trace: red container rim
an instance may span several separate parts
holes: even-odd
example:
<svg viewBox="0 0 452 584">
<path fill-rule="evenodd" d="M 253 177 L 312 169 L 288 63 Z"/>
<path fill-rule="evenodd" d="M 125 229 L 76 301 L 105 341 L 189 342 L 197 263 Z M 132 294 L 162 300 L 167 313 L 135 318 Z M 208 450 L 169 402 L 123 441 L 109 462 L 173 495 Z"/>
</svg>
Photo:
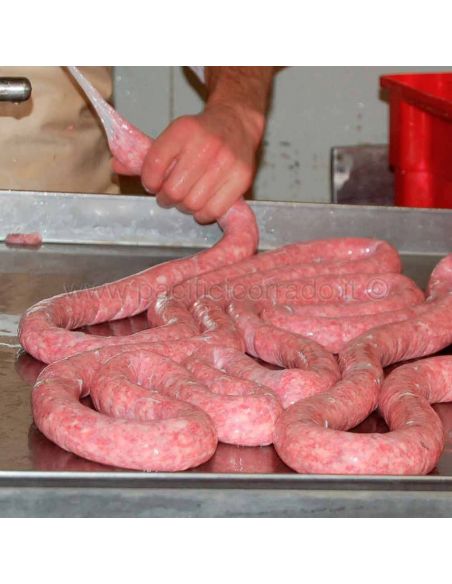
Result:
<svg viewBox="0 0 452 584">
<path fill-rule="evenodd" d="M 440 73 L 421 73 L 390 75 L 380 77 L 380 85 L 383 89 L 387 89 L 391 98 L 400 99 L 432 114 L 446 119 L 452 121 L 452 72 L 442 72 Z"/>
</svg>

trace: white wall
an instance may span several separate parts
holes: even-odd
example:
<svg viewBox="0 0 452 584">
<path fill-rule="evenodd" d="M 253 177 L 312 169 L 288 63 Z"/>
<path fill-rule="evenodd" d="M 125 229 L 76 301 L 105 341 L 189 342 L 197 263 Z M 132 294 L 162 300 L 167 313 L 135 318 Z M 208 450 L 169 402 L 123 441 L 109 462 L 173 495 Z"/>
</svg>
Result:
<svg viewBox="0 0 452 584">
<path fill-rule="evenodd" d="M 254 189 L 254 198 L 264 200 L 285 200 L 330 202 L 330 149 L 334 146 L 364 143 L 387 143 L 388 105 L 379 98 L 379 75 L 408 71 L 441 70 L 433 67 L 293 67 L 279 72 L 275 80 L 272 104 L 265 138 L 263 154 Z M 117 108 L 141 129 L 154 135 L 162 131 L 171 119 L 180 115 L 200 112 L 204 103 L 189 81 L 181 67 L 116 67 L 115 72 L 115 98 Z"/>
</svg>

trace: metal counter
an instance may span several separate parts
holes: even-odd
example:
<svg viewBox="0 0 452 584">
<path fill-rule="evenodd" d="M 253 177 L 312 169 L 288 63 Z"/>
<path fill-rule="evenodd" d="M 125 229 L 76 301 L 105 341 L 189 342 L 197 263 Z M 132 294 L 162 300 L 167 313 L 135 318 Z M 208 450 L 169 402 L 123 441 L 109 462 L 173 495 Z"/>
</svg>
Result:
<svg viewBox="0 0 452 584">
<path fill-rule="evenodd" d="M 0 241 L 11 231 L 41 231 L 45 244 L 39 249 L 13 248 L 0 244 L 0 516 L 235 516 L 290 516 L 452 516 L 452 403 L 435 406 L 449 432 L 449 441 L 437 468 L 428 477 L 357 477 L 297 475 L 284 465 L 272 447 L 244 448 L 220 445 L 214 457 L 202 466 L 183 473 L 136 473 L 92 463 L 64 451 L 47 440 L 33 425 L 30 407 L 30 387 L 43 365 L 19 350 L 16 334 L 19 315 L 34 302 L 51 295 L 112 280 L 212 244 L 220 236 L 217 227 L 200 228 L 188 216 L 160 209 L 152 198 L 121 196 L 0 192 Z M 263 202 L 253 204 L 261 229 L 261 248 L 269 248 L 297 240 L 352 235 L 386 239 L 401 249 L 406 273 L 424 287 L 434 263 L 452 248 L 452 211 L 426 210 Z M 139 317 L 91 328 L 99 334 L 127 334 L 145 326 L 144 318 Z M 387 431 L 383 421 L 374 413 L 356 431 Z"/>
</svg>

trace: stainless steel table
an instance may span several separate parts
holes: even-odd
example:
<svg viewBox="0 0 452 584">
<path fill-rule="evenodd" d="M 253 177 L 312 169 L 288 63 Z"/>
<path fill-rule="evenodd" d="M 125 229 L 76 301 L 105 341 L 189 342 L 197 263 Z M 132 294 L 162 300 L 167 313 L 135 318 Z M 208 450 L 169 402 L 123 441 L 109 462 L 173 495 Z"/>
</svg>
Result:
<svg viewBox="0 0 452 584">
<path fill-rule="evenodd" d="M 30 408 L 31 385 L 43 365 L 26 354 L 20 354 L 16 333 L 19 316 L 30 304 L 50 295 L 115 279 L 162 261 L 192 253 L 194 249 L 211 245 L 220 234 L 216 227 L 200 228 L 187 216 L 159 209 L 152 198 L 114 196 L 0 192 L 0 241 L 11 231 L 41 231 L 45 242 L 41 249 L 11 248 L 0 244 L 0 516 L 373 516 L 452 516 L 452 404 L 435 406 L 451 433 L 448 445 L 435 471 L 428 477 L 357 477 L 297 475 L 284 465 L 272 448 L 240 448 L 221 445 L 213 459 L 196 469 L 182 473 L 138 473 L 107 467 L 81 459 L 54 446 L 33 426 Z M 401 249 L 406 273 L 424 286 L 433 265 L 452 248 L 452 211 L 426 210 L 283 203 L 253 203 L 261 229 L 261 248 L 269 248 L 296 240 L 351 235 L 385 238 Z M 375 414 L 357 430 L 364 431 L 385 431 L 384 422 Z M 137 329 L 144 326 L 143 318 L 137 317 L 123 325 Z M 106 326 L 97 331 L 113 334 L 119 329 Z"/>
</svg>

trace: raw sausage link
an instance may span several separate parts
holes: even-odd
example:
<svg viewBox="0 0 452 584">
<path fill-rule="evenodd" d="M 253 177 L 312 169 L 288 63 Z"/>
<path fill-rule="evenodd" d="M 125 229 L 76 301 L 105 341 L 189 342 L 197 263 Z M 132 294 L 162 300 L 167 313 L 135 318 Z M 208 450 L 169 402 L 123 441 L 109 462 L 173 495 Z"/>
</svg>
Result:
<svg viewBox="0 0 452 584">
<path fill-rule="evenodd" d="M 127 417 L 127 409 L 134 401 L 132 395 L 125 395 L 125 387 L 131 393 L 137 391 L 142 392 L 142 388 L 155 388 L 165 395 L 197 406 L 207 413 L 214 422 L 219 438 L 222 442 L 250 446 L 271 444 L 275 421 L 281 411 L 281 407 L 277 398 L 269 388 L 249 382 L 231 385 L 232 378 L 224 374 L 226 383 L 214 384 L 210 376 L 205 377 L 205 370 L 199 372 L 199 362 L 192 360 L 191 375 L 185 368 L 171 360 L 150 351 L 133 349 L 120 353 L 109 360 L 102 368 L 92 383 L 90 391 L 96 409 L 114 417 Z M 204 369 L 210 366 L 205 362 Z"/>
<path fill-rule="evenodd" d="M 339 355 L 343 378 L 332 389 L 293 405 L 283 412 L 276 424 L 274 443 L 278 453 L 286 464 L 298 472 L 338 474 L 376 474 L 388 472 L 428 472 L 441 451 L 437 423 L 433 424 L 430 445 L 426 448 L 429 452 L 427 461 L 423 451 L 405 452 L 406 456 L 414 459 L 401 461 L 403 452 L 397 451 L 398 431 L 384 439 L 374 434 L 361 435 L 345 431 L 363 421 L 377 406 L 384 367 L 394 363 L 435 353 L 452 343 L 452 253 L 439 263 L 432 274 L 429 287 L 430 295 L 417 317 L 403 322 L 378 327 L 350 342 Z M 381 406 L 389 424 L 397 429 L 404 419 L 397 417 L 401 407 L 408 417 L 413 412 L 404 410 L 407 400 L 400 405 L 403 396 L 389 398 L 394 388 L 390 376 L 382 396 Z M 446 386 L 450 381 L 450 363 L 447 359 L 443 364 L 445 369 L 428 369 L 428 383 L 437 387 L 430 395 L 433 400 L 449 399 Z M 396 461 L 393 467 L 387 457 L 387 441 L 394 441 L 396 445 L 394 450 Z M 424 373 L 430 366 L 419 365 Z M 394 373 L 396 382 L 400 374 Z"/>
<path fill-rule="evenodd" d="M 167 396 L 158 391 L 152 391 L 124 382 L 110 398 L 121 400 L 124 407 L 116 406 L 122 417 L 116 418 L 95 411 L 81 404 L 79 400 L 88 393 L 88 389 L 101 368 L 108 359 L 110 347 L 77 355 L 50 365 L 40 375 L 32 393 L 32 404 L 35 423 L 44 435 L 64 449 L 94 461 L 132 469 L 172 471 L 186 469 L 208 460 L 214 453 L 217 443 L 217 435 L 213 422 L 206 413 L 194 406 Z"/>
<path fill-rule="evenodd" d="M 310 395 L 329 388 L 339 377 L 339 371 L 336 359 L 316 342 L 277 328 L 261 321 L 252 303 L 232 303 L 229 307 L 229 318 L 221 309 L 217 303 L 210 298 L 204 297 L 196 301 L 189 311 L 181 302 L 166 296 L 159 299 L 158 308 L 153 309 L 152 322 L 160 325 L 171 322 L 175 326 L 189 324 L 190 318 L 204 333 L 202 337 L 204 341 L 247 351 L 250 355 L 261 358 L 265 362 L 284 368 L 284 371 L 272 371 L 260 365 L 252 359 L 235 351 L 224 352 L 220 355 L 217 347 L 215 350 L 217 368 L 251 381 L 269 386 L 279 397 L 284 407 Z"/>
<path fill-rule="evenodd" d="M 265 323 L 258 316 L 256 307 L 251 302 L 236 302 L 229 305 L 229 312 L 241 333 L 244 340 L 247 353 L 264 361 L 285 368 L 285 371 L 272 371 L 251 366 L 238 359 L 235 360 L 234 369 L 247 378 L 267 384 L 279 395 L 284 407 L 308 396 L 328 389 L 339 377 L 339 372 L 336 360 L 316 342 Z"/>
<path fill-rule="evenodd" d="M 47 363 L 87 350 L 118 343 L 124 344 L 146 341 L 150 342 L 187 336 L 187 331 L 178 331 L 173 328 L 144 331 L 120 340 L 103 337 L 94 337 L 82 332 L 66 330 L 131 316 L 143 312 L 159 294 L 187 278 L 216 268 L 225 264 L 235 262 L 254 253 L 258 239 L 257 227 L 254 215 L 247 205 L 242 201 L 232 207 L 219 222 L 225 233 L 223 239 L 211 249 L 201 252 L 193 257 L 176 260 L 155 266 L 142 272 L 115 282 L 89 289 L 64 294 L 39 302 L 28 310 L 21 319 L 19 330 L 19 338 L 22 346 L 36 358 Z"/>
<path fill-rule="evenodd" d="M 283 329 L 315 339 L 319 343 L 329 351 L 339 353 L 346 345 L 350 341 L 366 331 L 378 326 L 395 322 L 403 321 L 416 316 L 415 310 L 408 308 L 403 308 L 398 310 L 366 315 L 350 316 L 346 318 L 334 317 L 302 318 L 294 318 L 290 315 L 278 313 L 276 309 L 264 312 L 264 319 Z"/>
<path fill-rule="evenodd" d="M 347 262 L 336 262 L 324 259 L 311 265 L 307 264 L 274 267 L 275 258 L 282 256 L 294 261 L 283 249 L 272 252 L 266 252 L 238 264 L 226 267 L 186 281 L 159 297 L 158 301 L 150 305 L 148 312 L 149 323 L 155 327 L 177 322 L 186 325 L 194 322 L 190 315 L 190 307 L 196 305 L 197 299 L 207 297 L 226 310 L 242 302 L 242 314 L 249 306 L 255 315 L 267 324 L 315 340 L 330 352 L 339 352 L 349 340 L 378 325 L 407 319 L 415 315 L 412 307 L 424 301 L 424 294 L 410 279 L 399 274 L 371 272 L 375 267 L 372 256 L 350 261 L 351 268 L 347 268 Z M 370 241 L 337 240 L 338 248 L 344 255 L 347 245 L 351 256 L 362 255 L 374 249 L 380 250 L 380 260 L 395 268 L 400 268 L 399 260 L 394 261 L 392 248 Z M 295 244 L 288 246 L 295 256 L 309 251 L 309 244 Z M 270 267 L 269 271 L 256 270 L 252 267 L 265 255 L 264 267 Z M 331 255 L 335 242 L 326 240 L 322 245 Z M 310 279 L 300 278 L 300 274 L 314 274 L 319 265 L 321 274 Z M 337 268 L 338 263 L 343 271 L 340 276 L 329 274 L 329 269 Z M 251 275 L 236 277 L 244 264 Z M 322 248 L 319 242 L 314 242 L 312 247 L 321 253 Z M 294 281 L 286 279 L 298 276 Z"/>
<path fill-rule="evenodd" d="M 385 439 L 381 441 L 380 453 L 385 451 L 385 459 L 380 461 L 380 474 L 427 474 L 435 467 L 445 445 L 445 432 L 440 419 L 430 404 L 452 401 L 452 356 L 439 356 L 400 366 L 391 373 L 384 382 L 379 398 L 379 409 L 391 430 L 390 434 L 383 435 Z"/>
<path fill-rule="evenodd" d="M 278 249 L 264 252 L 250 258 L 191 279 L 174 287 L 172 291 L 174 297 L 182 300 L 188 304 L 195 301 L 200 296 L 213 296 L 224 302 L 237 299 L 237 295 L 242 295 L 255 285 L 261 286 L 285 280 L 296 280 L 331 274 L 337 276 L 341 274 L 364 273 L 396 273 L 401 271 L 400 258 L 396 250 L 386 242 L 363 238 L 337 238 L 289 244 Z"/>
<path fill-rule="evenodd" d="M 198 364 L 193 360 L 194 375 L 163 354 L 168 352 L 168 347 L 163 344 L 138 344 L 131 350 L 129 346 L 119 353 L 117 347 L 109 347 L 76 355 L 50 365 L 40 375 L 33 391 L 32 401 L 35 423 L 48 438 L 63 448 L 79 455 L 101 463 L 145 470 L 183 470 L 209 459 L 216 448 L 217 436 L 224 442 L 253 446 L 271 444 L 275 421 L 281 410 L 278 399 L 269 388 L 249 382 L 245 388 L 243 383 L 237 384 L 227 394 L 224 388 L 219 392 L 213 383 L 198 381 L 198 377 L 203 378 L 203 372 L 196 374 Z M 197 347 L 179 343 L 178 351 L 173 351 L 172 356 L 182 361 Z M 97 412 L 82 405 L 79 400 L 90 393 Z"/>
</svg>

